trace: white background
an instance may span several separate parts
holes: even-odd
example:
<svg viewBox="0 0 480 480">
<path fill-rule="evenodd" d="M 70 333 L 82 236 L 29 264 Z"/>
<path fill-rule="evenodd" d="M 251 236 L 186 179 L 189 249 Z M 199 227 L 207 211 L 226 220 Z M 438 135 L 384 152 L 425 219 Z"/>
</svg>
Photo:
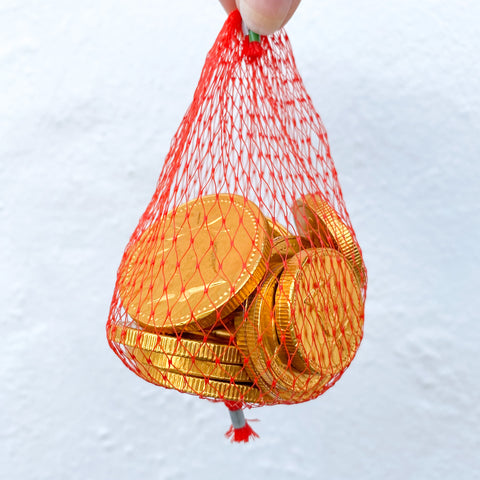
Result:
<svg viewBox="0 0 480 480">
<path fill-rule="evenodd" d="M 305 0 L 287 27 L 300 72 L 327 129 L 344 196 L 370 271 L 364 341 L 354 362 L 337 385 L 319 399 L 297 406 L 266 407 L 247 412 L 261 438 L 249 445 L 231 445 L 223 436 L 230 423 L 224 406 L 150 385 L 127 370 L 107 345 L 104 329 L 117 270 L 126 242 L 151 197 L 171 139 L 191 99 L 206 55 L 224 21 L 225 13 L 215 0 L 94 0 L 0 0 L 0 477 L 7 479 L 232 479 L 236 478 L 315 479 L 472 479 L 480 477 L 479 268 L 480 80 L 480 2 L 456 0 L 336 1 Z"/>
</svg>

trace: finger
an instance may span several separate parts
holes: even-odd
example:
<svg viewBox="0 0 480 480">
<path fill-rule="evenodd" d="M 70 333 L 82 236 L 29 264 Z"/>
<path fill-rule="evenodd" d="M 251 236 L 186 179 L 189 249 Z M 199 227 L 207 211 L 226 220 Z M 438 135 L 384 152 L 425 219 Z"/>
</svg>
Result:
<svg viewBox="0 0 480 480">
<path fill-rule="evenodd" d="M 274 32 L 280 28 L 286 23 L 295 10 L 298 5 L 298 0 L 237 0 L 237 5 L 243 20 L 248 28 L 261 35 L 268 35 Z"/>
<path fill-rule="evenodd" d="M 237 8 L 235 1 L 236 0 L 220 0 L 220 2 L 227 13 L 228 14 L 230 13 Z"/>
<path fill-rule="evenodd" d="M 282 24 L 282 27 L 288 22 L 295 12 L 300 3 L 301 0 L 293 0 L 292 3 L 291 7 L 287 15 Z"/>
</svg>

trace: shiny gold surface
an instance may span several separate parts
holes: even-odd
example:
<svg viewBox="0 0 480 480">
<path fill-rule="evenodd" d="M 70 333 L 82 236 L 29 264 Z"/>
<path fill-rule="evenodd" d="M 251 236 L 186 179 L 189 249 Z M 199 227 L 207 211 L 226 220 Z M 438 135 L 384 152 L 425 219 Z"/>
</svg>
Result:
<svg viewBox="0 0 480 480">
<path fill-rule="evenodd" d="M 330 376 L 321 376 L 304 369 L 298 370 L 292 362 L 292 357 L 282 344 L 279 341 L 276 330 L 277 328 L 277 321 L 274 313 L 275 309 L 274 303 L 272 306 L 273 311 L 267 315 L 258 314 L 258 327 L 259 331 L 265 332 L 263 339 L 263 354 L 261 358 L 263 365 L 267 366 L 270 377 L 269 381 L 271 386 L 272 392 L 276 397 L 286 401 L 298 402 L 307 400 L 320 392 L 325 384 L 330 380 Z"/>
<path fill-rule="evenodd" d="M 110 341 L 129 347 L 137 347 L 146 351 L 165 353 L 171 355 L 186 357 L 193 357 L 200 360 L 215 361 L 227 364 L 241 365 L 243 361 L 243 356 L 236 346 L 217 343 L 212 340 L 205 342 L 201 339 L 190 339 L 178 338 L 174 336 L 160 335 L 128 327 L 113 326 L 107 330 L 107 336 Z"/>
<path fill-rule="evenodd" d="M 307 245 L 307 240 L 294 236 L 290 235 L 288 236 L 275 238 L 272 245 L 270 261 L 272 263 L 283 263 L 289 258 L 297 253 L 304 248 L 304 245 Z"/>
<path fill-rule="evenodd" d="M 127 251 L 119 269 L 117 285 L 122 303 L 129 316 L 145 328 L 168 333 L 212 327 L 218 319 L 217 314 L 223 317 L 237 308 L 255 288 L 264 275 L 271 246 L 269 238 L 270 232 L 265 218 L 257 206 L 239 195 L 220 194 L 201 197 L 182 205 L 148 227 L 137 241 L 133 242 Z"/>
<path fill-rule="evenodd" d="M 271 231 L 271 234 L 273 238 L 278 237 L 284 237 L 289 236 L 291 235 L 287 229 L 287 228 L 270 218 L 266 217 L 267 224 L 268 224 Z"/>
<path fill-rule="evenodd" d="M 296 201 L 294 215 L 301 237 L 290 234 L 286 228 L 265 217 L 253 203 L 238 195 L 220 194 L 198 198 L 180 206 L 152 224 L 129 244 L 119 269 L 117 285 L 122 305 L 130 317 L 145 330 L 128 327 L 110 326 L 107 335 L 111 342 L 121 345 L 131 368 L 149 382 L 205 397 L 251 403 L 302 402 L 319 395 L 352 361 L 363 335 L 363 302 L 361 286 L 367 280 L 360 251 L 351 232 L 336 212 L 321 195 L 307 195 Z"/>
<path fill-rule="evenodd" d="M 340 252 L 332 249 L 306 249 L 289 260 L 280 279 L 276 294 L 275 312 L 277 323 L 277 334 L 281 337 L 294 365 L 298 370 L 315 372 L 323 376 L 337 374 L 348 366 L 357 349 L 363 334 L 363 302 L 360 289 L 351 266 Z"/>
<path fill-rule="evenodd" d="M 190 330 L 182 335 L 182 338 L 193 338 L 207 340 L 211 340 L 217 343 L 229 344 L 233 345 L 235 342 L 235 331 L 234 318 L 238 311 L 243 311 L 243 307 L 242 304 L 239 308 L 219 320 L 215 326 L 207 329 L 197 330 Z"/>
<path fill-rule="evenodd" d="M 187 333 L 182 334 L 182 339 L 191 339 L 199 341 L 212 342 L 225 345 L 229 344 L 233 345 L 235 341 L 235 334 L 234 330 L 228 330 L 224 328 L 216 328 L 214 329 L 210 329 L 203 332 L 199 331 L 185 332 Z"/>
<path fill-rule="evenodd" d="M 272 389 L 271 384 L 273 380 L 262 358 L 263 352 L 263 344 L 269 335 L 276 335 L 275 331 L 265 332 L 259 330 L 258 318 L 261 314 L 270 317 L 273 313 L 274 295 L 277 282 L 277 277 L 284 266 L 278 265 L 273 267 L 273 272 L 268 272 L 263 282 L 258 294 L 253 298 L 246 316 L 240 315 L 236 318 L 237 339 L 237 345 L 247 360 L 245 363 L 245 367 L 252 381 L 255 381 L 263 392 L 270 392 Z"/>
<path fill-rule="evenodd" d="M 249 361 L 245 365 L 250 376 L 264 393 L 278 400 L 297 402 L 306 400 L 322 389 L 326 382 L 330 380 L 330 376 L 322 377 L 312 372 L 299 371 L 291 364 L 290 357 L 283 346 L 279 343 L 276 332 L 276 323 L 274 313 L 274 300 L 279 276 L 284 266 L 279 264 L 266 278 L 259 293 L 249 307 L 248 316 L 244 321 L 240 316 L 237 320 L 237 344 Z"/>
<path fill-rule="evenodd" d="M 297 225 L 302 234 L 310 235 L 317 247 L 332 247 L 339 250 L 352 265 L 359 282 L 363 286 L 366 280 L 366 273 L 362 258 L 360 249 L 353 236 L 351 231 L 343 221 L 335 210 L 324 197 L 318 194 L 309 194 L 297 200 L 294 209 L 294 213 Z"/>
<path fill-rule="evenodd" d="M 250 379 L 243 367 L 243 364 L 237 365 L 222 363 L 211 360 L 200 360 L 194 357 L 184 357 L 157 352 L 150 352 L 137 347 L 129 347 L 128 350 L 133 359 L 147 365 L 151 365 L 161 370 L 184 374 L 194 377 L 206 378 L 223 381 L 242 383 L 251 383 Z"/>
<path fill-rule="evenodd" d="M 235 339 L 234 330 L 228 330 L 222 327 L 221 327 L 206 331 L 207 338 L 216 341 L 224 343 Z M 198 335 L 196 332 L 191 335 L 196 336 Z"/>
<path fill-rule="evenodd" d="M 168 388 L 175 389 L 181 392 L 193 394 L 207 398 L 253 403 L 267 403 L 270 401 L 255 386 L 236 383 L 235 384 L 202 378 L 161 370 L 151 365 L 146 365 L 142 363 L 138 363 L 136 373 L 146 380 L 157 385 Z"/>
</svg>

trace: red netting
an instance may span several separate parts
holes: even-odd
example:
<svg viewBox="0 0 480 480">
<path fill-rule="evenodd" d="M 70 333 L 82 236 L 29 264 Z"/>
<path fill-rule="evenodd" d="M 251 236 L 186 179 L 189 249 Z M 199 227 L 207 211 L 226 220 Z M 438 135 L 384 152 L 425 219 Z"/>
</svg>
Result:
<svg viewBox="0 0 480 480">
<path fill-rule="evenodd" d="M 282 31 L 252 43 L 243 35 L 238 11 L 229 16 L 206 60 L 192 103 L 174 137 L 152 199 L 128 243 L 120 265 L 107 326 L 109 345 L 127 366 L 143 379 L 161 386 L 225 402 L 233 411 L 243 406 L 301 402 L 315 398 L 334 384 L 352 360 L 362 339 L 366 275 L 361 253 L 346 209 L 328 145 L 327 134 L 298 73 L 286 33 Z"/>
</svg>

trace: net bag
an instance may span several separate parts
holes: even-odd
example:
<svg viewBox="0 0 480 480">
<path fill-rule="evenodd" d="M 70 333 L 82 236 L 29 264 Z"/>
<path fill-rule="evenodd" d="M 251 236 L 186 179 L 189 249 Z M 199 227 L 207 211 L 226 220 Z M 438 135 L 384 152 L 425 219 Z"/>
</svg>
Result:
<svg viewBox="0 0 480 480">
<path fill-rule="evenodd" d="M 194 97 L 171 143 L 154 195 L 127 245 L 119 267 L 107 325 L 108 344 L 129 369 L 150 383 L 226 403 L 234 423 L 228 434 L 239 442 L 254 434 L 242 414 L 243 407 L 304 402 L 318 397 L 339 379 L 355 355 L 362 338 L 367 276 L 361 252 L 345 205 L 328 144 L 326 131 L 299 76 L 287 35 L 284 30 L 252 42 L 243 32 L 238 10 L 229 16 L 207 57 Z"/>
</svg>

